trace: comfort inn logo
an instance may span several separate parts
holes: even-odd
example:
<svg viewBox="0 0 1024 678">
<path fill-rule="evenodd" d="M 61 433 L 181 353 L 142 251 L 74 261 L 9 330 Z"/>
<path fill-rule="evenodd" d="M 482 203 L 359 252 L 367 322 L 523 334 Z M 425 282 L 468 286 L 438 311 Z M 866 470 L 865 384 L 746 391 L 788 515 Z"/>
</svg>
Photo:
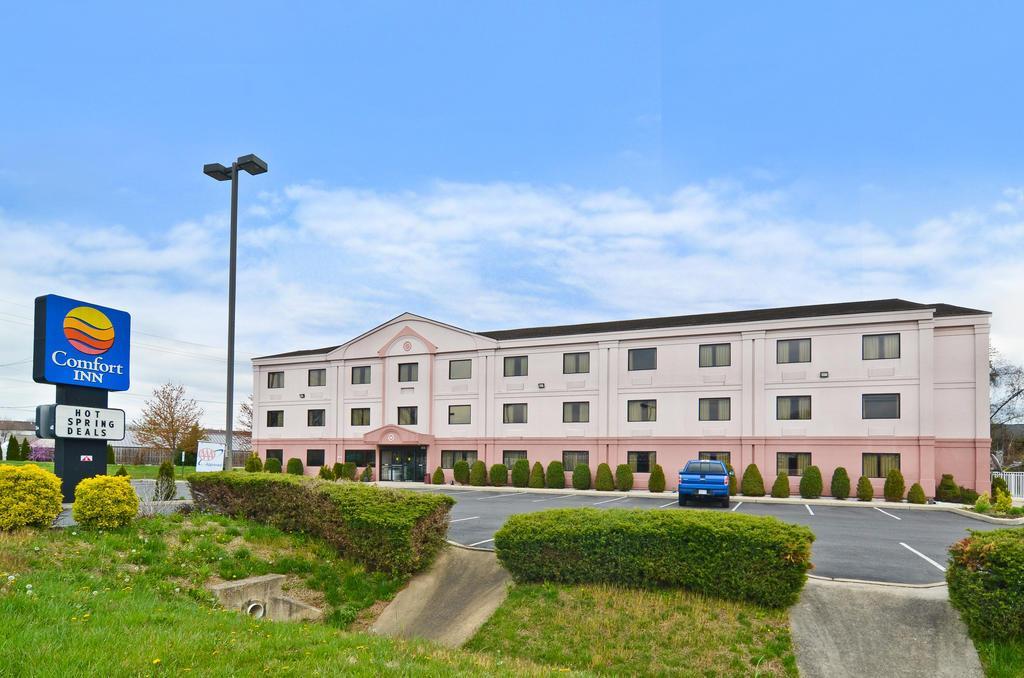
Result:
<svg viewBox="0 0 1024 678">
<path fill-rule="evenodd" d="M 112 323 L 103 313 L 95 308 L 86 306 L 79 306 L 68 312 L 63 321 L 63 332 L 69 344 L 80 352 L 91 355 L 100 355 L 106 352 L 114 343 L 115 333 Z"/>
<path fill-rule="evenodd" d="M 33 376 L 36 382 L 80 386 L 116 391 L 129 389 L 130 315 L 122 311 L 54 295 L 48 295 L 36 298 L 35 349 Z"/>
</svg>

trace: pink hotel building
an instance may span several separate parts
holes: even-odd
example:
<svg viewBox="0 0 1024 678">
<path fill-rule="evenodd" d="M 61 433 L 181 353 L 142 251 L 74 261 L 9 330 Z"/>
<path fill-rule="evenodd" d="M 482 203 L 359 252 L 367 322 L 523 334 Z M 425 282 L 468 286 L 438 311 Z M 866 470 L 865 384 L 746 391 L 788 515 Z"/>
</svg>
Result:
<svg viewBox="0 0 1024 678">
<path fill-rule="evenodd" d="M 990 313 L 961 307 L 893 299 L 483 332 L 471 332 L 407 312 L 341 345 L 254 358 L 254 446 L 262 457 L 299 458 L 310 475 L 321 465 L 343 460 L 372 466 L 379 480 L 421 480 L 440 465 L 450 481 L 455 461 L 481 459 L 487 464 L 563 460 L 567 476 L 576 463 L 633 466 L 637 488 L 645 488 L 653 463 L 663 466 L 671 489 L 676 471 L 690 458 L 714 458 L 729 461 L 738 473 L 755 462 L 769 486 L 779 471 L 788 472 L 795 493 L 802 470 L 813 463 L 821 469 L 827 489 L 834 468 L 845 466 L 853 481 L 866 474 L 880 496 L 887 469 L 900 468 L 908 485 L 919 481 L 930 497 L 942 473 L 952 473 L 960 484 L 982 491 L 989 490 L 989 407 L 988 362 Z"/>
</svg>

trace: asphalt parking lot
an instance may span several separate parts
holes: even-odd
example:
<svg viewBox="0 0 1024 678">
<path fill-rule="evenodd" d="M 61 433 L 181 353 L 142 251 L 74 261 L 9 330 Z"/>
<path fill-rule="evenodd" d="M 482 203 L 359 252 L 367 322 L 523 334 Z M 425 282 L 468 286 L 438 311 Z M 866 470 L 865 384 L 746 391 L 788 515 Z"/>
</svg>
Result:
<svg viewBox="0 0 1024 678">
<path fill-rule="evenodd" d="M 997 529 L 998 526 L 946 512 L 897 509 L 880 509 L 861 506 L 842 507 L 787 504 L 745 503 L 735 497 L 729 508 L 679 507 L 674 493 L 666 493 L 664 498 L 649 498 L 539 493 L 520 490 L 505 492 L 487 492 L 450 487 L 417 491 L 445 492 L 458 500 L 452 511 L 448 537 L 454 542 L 479 548 L 493 548 L 493 536 L 510 515 L 561 507 L 577 507 L 732 511 L 754 515 L 771 515 L 783 520 L 808 526 L 816 535 L 812 554 L 813 574 L 826 577 L 913 584 L 942 583 L 949 545 L 968 534 L 967 529 L 982 530 Z"/>
</svg>

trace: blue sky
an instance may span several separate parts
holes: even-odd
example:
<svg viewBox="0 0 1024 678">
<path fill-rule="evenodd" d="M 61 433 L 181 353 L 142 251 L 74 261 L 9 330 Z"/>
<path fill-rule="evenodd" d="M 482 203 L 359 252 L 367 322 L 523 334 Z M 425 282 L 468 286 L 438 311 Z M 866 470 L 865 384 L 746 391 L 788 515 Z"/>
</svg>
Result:
<svg viewBox="0 0 1024 678">
<path fill-rule="evenodd" d="M 239 347 L 242 357 L 342 341 L 406 309 L 474 329 L 891 296 L 978 306 L 996 311 L 994 341 L 1006 354 L 1024 360 L 1024 342 L 1010 300 L 1020 290 L 1024 203 L 1024 90 L 1019 86 L 1024 8 L 1015 3 L 364 3 L 248 3 L 66 3 L 6 7 L 0 38 L 0 231 L 7 261 L 42 248 L 45 261 L 22 265 L 0 294 L 0 365 L 31 355 L 23 329 L 32 296 L 52 290 L 133 311 L 149 345 L 136 354 L 136 400 L 166 378 L 182 380 L 201 398 L 215 423 L 222 364 L 226 187 L 202 176 L 201 165 L 255 151 L 271 164 L 270 174 L 243 180 Z M 26 366 L 0 367 L 0 417 L 47 398 L 46 389 L 25 383 Z"/>
</svg>

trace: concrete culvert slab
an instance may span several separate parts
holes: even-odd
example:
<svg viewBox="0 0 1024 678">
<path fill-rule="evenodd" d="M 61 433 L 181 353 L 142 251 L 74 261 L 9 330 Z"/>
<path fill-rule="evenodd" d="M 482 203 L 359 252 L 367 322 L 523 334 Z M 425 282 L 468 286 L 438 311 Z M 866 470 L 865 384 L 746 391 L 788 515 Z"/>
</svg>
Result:
<svg viewBox="0 0 1024 678">
<path fill-rule="evenodd" d="M 221 604 L 227 609 L 237 610 L 254 618 L 281 621 L 318 620 L 323 617 L 323 610 L 282 594 L 282 586 L 286 577 L 280 574 L 268 574 L 234 581 L 223 582 L 209 587 Z"/>
</svg>

